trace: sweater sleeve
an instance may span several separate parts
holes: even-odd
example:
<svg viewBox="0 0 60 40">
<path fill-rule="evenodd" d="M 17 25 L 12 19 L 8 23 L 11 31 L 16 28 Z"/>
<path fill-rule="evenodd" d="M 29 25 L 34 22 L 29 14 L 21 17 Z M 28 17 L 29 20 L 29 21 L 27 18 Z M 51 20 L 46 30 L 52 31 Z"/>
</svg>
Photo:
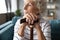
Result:
<svg viewBox="0 0 60 40">
<path fill-rule="evenodd" d="M 44 26 L 43 33 L 46 39 L 47 40 L 51 40 L 51 27 L 49 23 L 50 22 L 45 22 L 43 26 Z"/>
<path fill-rule="evenodd" d="M 17 32 L 20 25 L 20 19 L 18 20 L 17 21 L 14 27 L 14 35 L 13 40 L 22 40 L 23 37 L 19 36 Z"/>
</svg>

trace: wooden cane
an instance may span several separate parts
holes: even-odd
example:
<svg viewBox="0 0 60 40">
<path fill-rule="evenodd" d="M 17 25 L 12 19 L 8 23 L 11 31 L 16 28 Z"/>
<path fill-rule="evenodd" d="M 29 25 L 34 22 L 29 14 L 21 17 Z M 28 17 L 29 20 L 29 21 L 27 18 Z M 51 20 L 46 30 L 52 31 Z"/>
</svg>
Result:
<svg viewBox="0 0 60 40">
<path fill-rule="evenodd" d="M 30 25 L 30 40 L 33 40 L 33 25 Z"/>
</svg>

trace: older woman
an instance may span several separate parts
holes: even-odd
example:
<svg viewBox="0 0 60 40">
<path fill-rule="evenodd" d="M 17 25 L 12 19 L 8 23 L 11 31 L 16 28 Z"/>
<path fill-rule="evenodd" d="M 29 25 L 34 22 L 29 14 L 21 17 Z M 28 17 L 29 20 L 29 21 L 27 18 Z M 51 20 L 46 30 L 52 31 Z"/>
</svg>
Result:
<svg viewBox="0 0 60 40">
<path fill-rule="evenodd" d="M 44 20 L 40 15 L 41 10 L 40 9 L 39 4 L 39 0 L 24 0 L 24 14 L 23 18 L 26 18 L 26 22 L 20 24 L 20 20 L 22 19 L 19 19 L 16 23 L 15 27 L 14 28 L 14 36 L 13 40 L 31 40 L 30 37 L 30 27 L 31 29 L 30 25 L 31 26 L 30 24 L 33 24 L 34 28 L 33 31 L 34 29 L 33 34 L 33 40 L 51 40 L 51 31 L 49 23 Z M 37 21 L 35 20 L 40 20 L 38 22 L 34 23 L 34 21 Z"/>
</svg>

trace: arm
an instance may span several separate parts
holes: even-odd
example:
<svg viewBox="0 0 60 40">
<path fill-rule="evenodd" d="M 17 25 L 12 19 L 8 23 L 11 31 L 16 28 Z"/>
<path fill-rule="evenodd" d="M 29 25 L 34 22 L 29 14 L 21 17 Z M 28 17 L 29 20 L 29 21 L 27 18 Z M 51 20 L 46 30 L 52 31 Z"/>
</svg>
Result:
<svg viewBox="0 0 60 40">
<path fill-rule="evenodd" d="M 35 25 L 36 31 L 37 29 L 38 40 L 45 40 L 45 37 L 41 29 L 40 25 L 36 23 Z"/>
<path fill-rule="evenodd" d="M 13 40 L 23 40 L 21 39 L 24 38 L 19 35 L 18 34 L 19 27 L 21 29 L 20 19 L 18 20 L 17 21 L 14 27 L 14 35 Z M 22 31 L 21 30 L 21 32 L 22 32 Z"/>
<path fill-rule="evenodd" d="M 19 34 L 22 38 L 24 35 L 24 31 L 26 24 L 27 23 L 23 23 L 21 24 L 20 25 L 20 26 L 18 30 L 18 36 Z"/>
</svg>

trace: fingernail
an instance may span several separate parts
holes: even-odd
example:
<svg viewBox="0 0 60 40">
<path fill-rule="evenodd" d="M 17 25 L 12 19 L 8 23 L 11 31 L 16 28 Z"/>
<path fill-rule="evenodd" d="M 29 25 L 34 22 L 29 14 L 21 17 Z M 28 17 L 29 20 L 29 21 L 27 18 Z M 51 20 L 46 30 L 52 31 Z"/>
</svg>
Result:
<svg viewBox="0 0 60 40">
<path fill-rule="evenodd" d="M 29 22 L 27 18 L 26 21 L 27 22 Z"/>
<path fill-rule="evenodd" d="M 29 19 L 29 23 L 30 25 L 30 21 Z"/>
<path fill-rule="evenodd" d="M 33 20 L 32 23 L 33 25 Z"/>
</svg>

